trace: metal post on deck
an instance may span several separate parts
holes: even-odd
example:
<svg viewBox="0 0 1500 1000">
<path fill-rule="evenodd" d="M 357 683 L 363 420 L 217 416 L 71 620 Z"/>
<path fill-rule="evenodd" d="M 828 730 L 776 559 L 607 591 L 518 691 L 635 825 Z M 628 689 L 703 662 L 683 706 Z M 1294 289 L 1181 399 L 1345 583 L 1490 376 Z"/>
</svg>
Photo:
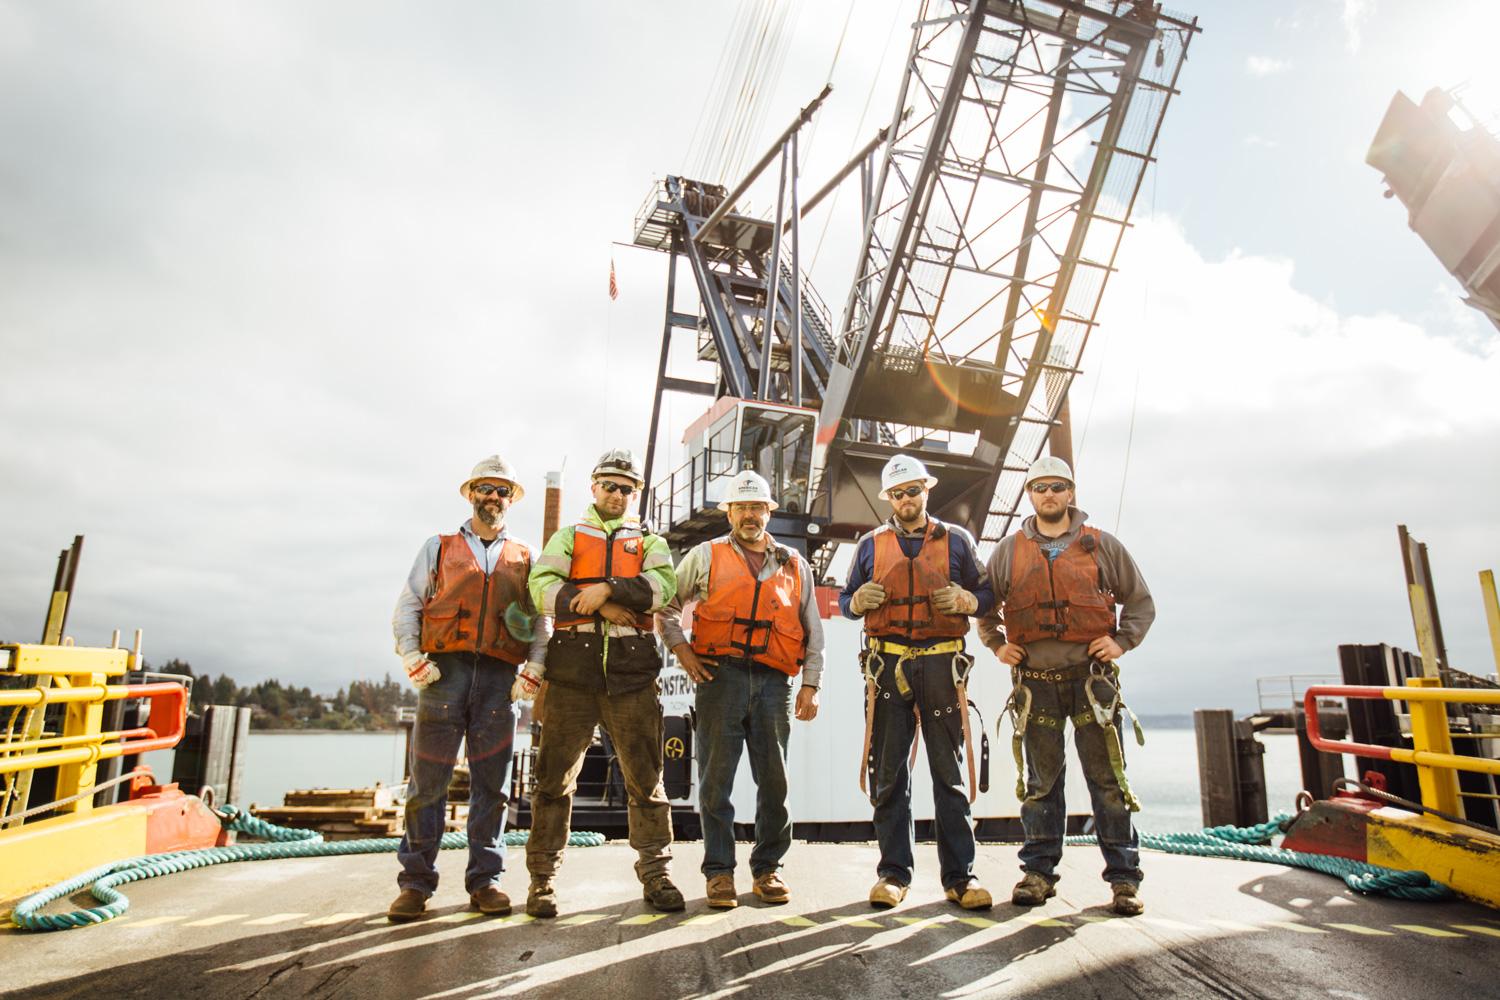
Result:
<svg viewBox="0 0 1500 1000">
<path fill-rule="evenodd" d="M 1424 751 L 1452 755 L 1453 749 L 1445 703 L 1438 701 L 1408 700 L 1407 704 L 1410 711 L 1411 732 L 1422 801 L 1424 805 L 1458 816 L 1464 816 L 1457 772 L 1449 767 L 1435 767 L 1422 764 L 1420 754 Z M 1438 688 L 1443 685 L 1440 679 L 1429 677 L 1409 678 L 1406 686 L 1416 688 Z"/>
<path fill-rule="evenodd" d="M 1497 674 L 1500 674 L 1500 602 L 1497 598 L 1494 571 L 1486 569 L 1479 573 L 1482 596 Z"/>
</svg>

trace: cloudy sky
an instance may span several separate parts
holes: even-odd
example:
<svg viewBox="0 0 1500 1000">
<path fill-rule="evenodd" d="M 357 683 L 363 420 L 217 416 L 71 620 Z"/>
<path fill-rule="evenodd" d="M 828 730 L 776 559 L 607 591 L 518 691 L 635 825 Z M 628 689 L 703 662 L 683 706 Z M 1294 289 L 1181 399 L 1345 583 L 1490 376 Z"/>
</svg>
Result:
<svg viewBox="0 0 1500 1000">
<path fill-rule="evenodd" d="M 88 537 L 70 630 L 80 643 L 106 643 L 111 628 L 145 628 L 148 655 L 248 681 L 273 676 L 323 689 L 398 670 L 387 625 L 398 586 L 422 540 L 466 516 L 454 488 L 480 456 L 502 451 L 534 491 L 513 513 L 521 535 L 540 535 L 542 473 L 566 461 L 567 508 L 582 506 L 587 466 L 605 444 L 644 447 L 665 277 L 662 257 L 628 247 L 633 215 L 657 178 L 690 162 L 692 133 L 739 2 L 660 1 L 568 7 L 512 3 L 0 3 L 0 363 L 8 379 L 0 404 L 0 637 L 31 641 L 39 632 L 57 553 L 78 532 Z M 1493 671 L 1475 573 L 1500 562 L 1500 354 L 1495 331 L 1470 312 L 1362 156 L 1393 92 L 1466 83 L 1476 105 L 1500 110 L 1492 50 L 1500 9 L 1487 1 L 1294 0 L 1267 17 L 1258 4 L 1181 0 L 1202 23 L 1104 310 L 1073 395 L 1082 506 L 1133 549 L 1156 593 L 1161 617 L 1147 645 L 1127 661 L 1138 711 L 1253 705 L 1256 676 L 1333 671 L 1339 642 L 1413 644 L 1396 543 L 1398 521 L 1430 543 L 1452 662 L 1477 672 Z M 914 1 L 861 0 L 843 33 L 847 4 L 802 2 L 788 16 L 794 36 L 757 148 L 832 74 L 835 89 L 807 142 L 805 174 L 818 183 L 888 116 Z M 841 303 L 856 247 L 850 200 L 833 207 L 813 278 L 829 301 Z M 604 293 L 612 256 L 623 294 L 613 304 Z M 670 413 L 678 429 L 697 412 L 677 402 Z"/>
</svg>

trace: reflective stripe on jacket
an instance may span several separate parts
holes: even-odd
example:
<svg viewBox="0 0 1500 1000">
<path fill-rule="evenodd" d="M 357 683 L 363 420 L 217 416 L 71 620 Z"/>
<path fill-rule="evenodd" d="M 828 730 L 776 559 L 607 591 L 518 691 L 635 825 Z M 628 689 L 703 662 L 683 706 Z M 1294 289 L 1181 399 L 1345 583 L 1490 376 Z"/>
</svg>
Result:
<svg viewBox="0 0 1500 1000">
<path fill-rule="evenodd" d="M 880 526 L 872 535 L 874 563 L 871 580 L 881 585 L 887 596 L 883 605 L 865 614 L 865 629 L 870 636 L 915 639 L 965 637 L 969 628 L 968 616 L 960 614 L 945 614 L 934 611 L 930 598 L 931 592 L 950 584 L 949 530 L 940 522 L 929 517 L 921 547 L 915 558 L 907 558 L 894 531 L 888 524 Z"/>
<path fill-rule="evenodd" d="M 441 535 L 434 590 L 422 608 L 420 648 L 425 653 L 476 652 L 518 665 L 526 660 L 529 645 L 514 638 L 505 625 L 505 609 L 519 600 L 524 610 L 529 604 L 526 587 L 532 556 L 525 544 L 506 538 L 491 574 L 486 574 L 477 562 L 467 540 L 460 534 Z"/>
<path fill-rule="evenodd" d="M 1099 542 L 1099 529 L 1083 525 L 1076 540 L 1050 561 L 1038 540 L 1024 536 L 1017 536 L 1012 554 L 1010 580 L 1002 608 L 1006 640 L 1021 645 L 1041 639 L 1057 639 L 1068 642 L 1087 642 L 1116 632 L 1115 595 L 1103 590 L 1100 569 L 1094 554 Z"/>
<path fill-rule="evenodd" d="M 802 588 L 798 556 L 784 546 L 775 546 L 765 554 L 778 565 L 774 573 L 764 580 L 755 578 L 745 560 L 724 537 L 714 541 L 706 596 L 693 611 L 692 648 L 698 655 L 716 659 L 722 657 L 752 660 L 794 677 L 800 672 L 805 658 L 805 634 L 800 615 Z"/>
<path fill-rule="evenodd" d="M 581 522 L 574 527 L 573 549 L 568 579 L 578 589 L 597 583 L 606 582 L 610 577 L 631 578 L 641 575 L 645 549 L 645 538 L 638 522 L 626 520 L 609 533 L 593 523 Z M 588 621 L 603 621 L 602 614 L 581 615 L 560 606 L 556 609 L 555 628 L 563 629 Z M 650 613 L 636 611 L 635 627 L 649 634 L 654 630 L 654 618 Z"/>
</svg>

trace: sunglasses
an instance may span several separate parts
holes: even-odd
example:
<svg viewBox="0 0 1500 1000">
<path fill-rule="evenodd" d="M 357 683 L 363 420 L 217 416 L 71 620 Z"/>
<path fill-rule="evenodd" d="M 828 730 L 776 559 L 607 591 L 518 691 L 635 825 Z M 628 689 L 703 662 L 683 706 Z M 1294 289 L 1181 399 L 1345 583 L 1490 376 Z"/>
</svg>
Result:
<svg viewBox="0 0 1500 1000">
<path fill-rule="evenodd" d="M 599 480 L 595 484 L 609 494 L 613 494 L 618 493 L 627 498 L 637 491 L 637 487 L 633 485 L 625 485 L 610 481 Z"/>
<path fill-rule="evenodd" d="M 887 495 L 891 500 L 895 500 L 903 498 L 912 498 L 917 496 L 924 492 L 925 487 L 920 485 L 913 485 L 903 488 L 893 488 L 887 491 Z"/>
<path fill-rule="evenodd" d="M 1059 493 L 1064 492 L 1072 488 L 1071 484 L 1063 482 L 1043 483 L 1038 482 L 1031 485 L 1030 490 L 1035 493 L 1040 494 L 1050 491 L 1054 493 Z"/>
<path fill-rule="evenodd" d="M 511 486 L 502 484 L 498 485 L 484 483 L 471 487 L 471 493 L 476 493 L 486 497 L 493 495 L 503 498 L 508 498 L 512 496 L 514 491 Z"/>
</svg>

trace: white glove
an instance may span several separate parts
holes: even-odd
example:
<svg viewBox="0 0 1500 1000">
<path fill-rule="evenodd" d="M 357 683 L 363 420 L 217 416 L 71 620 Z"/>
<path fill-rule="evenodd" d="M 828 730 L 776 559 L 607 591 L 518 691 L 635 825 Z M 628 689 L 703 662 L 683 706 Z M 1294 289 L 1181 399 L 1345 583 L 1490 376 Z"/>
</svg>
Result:
<svg viewBox="0 0 1500 1000">
<path fill-rule="evenodd" d="M 514 683 L 511 690 L 511 698 L 513 702 L 530 702 L 534 700 L 538 692 L 545 670 L 544 664 L 532 662 L 528 662 L 519 669 Z"/>
<path fill-rule="evenodd" d="M 414 687 L 420 690 L 439 680 L 441 676 L 439 668 L 421 651 L 413 651 L 402 655 L 403 664 L 407 675 Z"/>
<path fill-rule="evenodd" d="M 881 585 L 872 581 L 859 586 L 851 598 L 850 605 L 851 611 L 857 615 L 862 615 L 869 611 L 880 607 L 886 601 L 886 593 Z"/>
<path fill-rule="evenodd" d="M 941 613 L 950 614 L 971 615 L 977 610 L 978 601 L 976 596 L 954 582 L 946 586 L 932 591 L 931 598 L 934 609 Z"/>
</svg>

